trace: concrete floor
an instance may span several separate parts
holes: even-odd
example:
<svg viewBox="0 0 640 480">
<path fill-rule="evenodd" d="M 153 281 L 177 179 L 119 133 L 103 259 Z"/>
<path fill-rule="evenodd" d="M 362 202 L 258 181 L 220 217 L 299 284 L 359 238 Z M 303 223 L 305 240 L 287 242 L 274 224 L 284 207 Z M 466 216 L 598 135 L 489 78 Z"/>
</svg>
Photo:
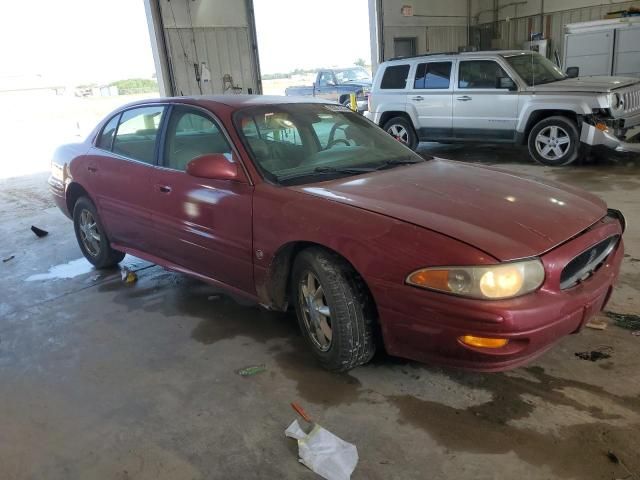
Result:
<svg viewBox="0 0 640 480">
<path fill-rule="evenodd" d="M 0 181 L 0 257 L 16 256 L 0 266 L 0 477 L 4 479 L 96 479 L 316 478 L 297 461 L 297 446 L 282 433 L 295 416 L 288 403 L 297 399 L 324 427 L 358 446 L 360 461 L 352 478 L 507 479 L 593 479 L 640 478 L 640 338 L 611 324 L 606 331 L 587 330 L 564 340 L 529 367 L 502 374 L 477 374 L 448 370 L 378 355 L 373 363 L 341 376 L 319 370 L 305 350 L 293 316 L 266 312 L 250 305 L 241 305 L 204 284 L 129 257 L 125 261 L 139 273 L 137 285 L 123 285 L 117 271 L 99 273 L 85 269 L 82 260 L 66 266 L 68 279 L 60 268 L 47 277 L 50 268 L 81 258 L 70 222 L 54 208 L 46 190 L 44 174 Z M 447 158 L 478 161 L 581 186 L 598 194 L 626 213 L 630 223 L 626 236 L 627 255 L 619 285 L 608 308 L 617 312 L 640 312 L 640 166 L 629 159 L 555 170 L 531 164 L 523 150 L 491 146 L 425 146 L 422 151 Z M 612 358 L 594 363 L 576 358 L 573 353 L 603 346 L 612 347 Z M 235 372 L 244 366 L 265 363 L 267 372 L 245 379 Z M 37 239 L 28 229 L 33 224 L 51 231 L 48 237 Z M 616 464 L 606 457 L 610 450 L 622 461 Z"/>
</svg>

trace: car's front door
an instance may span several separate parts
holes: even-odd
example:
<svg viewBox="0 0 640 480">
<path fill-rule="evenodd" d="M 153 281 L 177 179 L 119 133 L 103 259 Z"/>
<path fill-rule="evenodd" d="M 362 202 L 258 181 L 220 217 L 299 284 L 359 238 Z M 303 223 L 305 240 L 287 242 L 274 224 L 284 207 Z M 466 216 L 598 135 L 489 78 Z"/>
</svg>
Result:
<svg viewBox="0 0 640 480">
<path fill-rule="evenodd" d="M 115 116 L 106 124 L 89 154 L 87 164 L 90 194 L 97 205 L 102 221 L 112 242 L 145 251 L 148 247 L 148 240 L 152 233 L 151 211 L 153 207 L 152 178 L 155 168 L 158 133 L 166 107 L 154 105 L 133 108 Z"/>
<path fill-rule="evenodd" d="M 452 61 L 439 61 L 417 64 L 414 78 L 407 95 L 407 110 L 413 110 L 413 117 L 417 119 L 416 128 L 419 139 L 423 141 L 429 141 L 452 138 L 452 115 L 453 111 L 451 81 Z"/>
<path fill-rule="evenodd" d="M 453 133 L 455 138 L 477 141 L 514 141 L 516 129 L 519 96 L 514 82 L 496 60 L 459 60 L 457 80 L 453 94 Z"/>
<path fill-rule="evenodd" d="M 156 169 L 153 180 L 155 208 L 152 215 L 155 229 L 154 250 L 158 256 L 174 264 L 245 291 L 253 292 L 252 235 L 252 199 L 253 187 L 246 181 L 238 181 L 197 178 L 186 173 L 187 164 L 193 159 L 205 154 L 222 153 L 232 161 L 239 161 L 219 123 L 208 113 L 196 108 L 180 105 L 171 107 L 170 116 L 166 124 L 165 139 L 160 156 L 160 166 Z"/>
<path fill-rule="evenodd" d="M 336 80 L 334 75 L 332 71 L 322 71 L 318 76 L 318 84 L 316 88 L 316 96 L 322 98 L 329 100 L 337 101 L 337 89 Z"/>
</svg>

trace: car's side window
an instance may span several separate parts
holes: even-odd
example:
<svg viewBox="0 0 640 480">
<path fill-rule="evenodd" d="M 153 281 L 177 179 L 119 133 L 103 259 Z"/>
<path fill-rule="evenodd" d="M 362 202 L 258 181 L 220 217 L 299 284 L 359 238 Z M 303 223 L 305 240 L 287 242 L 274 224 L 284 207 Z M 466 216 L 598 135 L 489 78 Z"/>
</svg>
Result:
<svg viewBox="0 0 640 480">
<path fill-rule="evenodd" d="M 329 86 L 329 85 L 334 83 L 334 81 L 333 76 L 331 72 L 325 71 L 320 74 L 319 82 L 319 86 Z"/>
<path fill-rule="evenodd" d="M 410 67 L 409 63 L 402 65 L 395 65 L 387 66 L 383 75 L 380 86 L 381 89 L 405 89 Z"/>
<path fill-rule="evenodd" d="M 448 89 L 450 84 L 451 62 L 431 62 L 418 64 L 414 84 L 414 89 Z"/>
<path fill-rule="evenodd" d="M 497 62 L 490 60 L 473 60 L 471 61 L 461 61 L 459 64 L 459 70 L 458 87 L 462 89 L 495 89 L 500 88 L 500 79 L 508 76 L 507 74 Z"/>
<path fill-rule="evenodd" d="M 166 107 L 160 106 L 137 107 L 122 113 L 115 137 L 113 141 L 113 152 L 136 160 L 151 164 L 154 164 L 155 154 L 156 140 L 163 115 Z"/>
<path fill-rule="evenodd" d="M 108 121 L 105 125 L 96 143 L 96 147 L 106 150 L 111 150 L 114 136 L 118 123 L 121 114 L 117 114 Z"/>
<path fill-rule="evenodd" d="M 163 163 L 165 167 L 185 172 L 188 163 L 197 157 L 207 154 L 219 153 L 224 154 L 231 158 L 231 148 L 220 128 L 209 116 L 204 113 L 185 107 L 178 106 L 173 109 L 167 127 Z"/>
</svg>

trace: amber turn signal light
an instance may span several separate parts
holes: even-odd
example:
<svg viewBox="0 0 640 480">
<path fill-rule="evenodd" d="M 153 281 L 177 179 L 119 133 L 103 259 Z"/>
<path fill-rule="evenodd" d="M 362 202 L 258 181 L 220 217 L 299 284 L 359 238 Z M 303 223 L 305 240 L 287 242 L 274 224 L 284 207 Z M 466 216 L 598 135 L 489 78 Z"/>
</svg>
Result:
<svg viewBox="0 0 640 480">
<path fill-rule="evenodd" d="M 601 131 L 606 132 L 608 131 L 608 128 L 606 124 L 600 122 L 595 125 L 596 128 Z"/>
<path fill-rule="evenodd" d="M 474 347 L 487 348 L 500 348 L 504 346 L 508 343 L 508 339 L 498 338 L 492 338 L 480 337 L 469 335 L 459 337 L 459 340 L 463 343 Z"/>
</svg>

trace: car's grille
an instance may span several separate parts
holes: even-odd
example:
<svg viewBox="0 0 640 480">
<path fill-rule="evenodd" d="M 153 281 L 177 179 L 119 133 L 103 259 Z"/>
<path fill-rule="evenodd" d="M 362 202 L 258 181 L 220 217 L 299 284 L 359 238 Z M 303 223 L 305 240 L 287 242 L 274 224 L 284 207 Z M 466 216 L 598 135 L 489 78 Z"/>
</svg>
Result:
<svg viewBox="0 0 640 480">
<path fill-rule="evenodd" d="M 632 114 L 636 112 L 640 111 L 640 89 L 634 90 L 625 92 L 621 95 L 624 112 L 625 115 Z"/>
<path fill-rule="evenodd" d="M 615 235 L 604 240 L 588 249 L 573 259 L 566 265 L 561 274 L 560 281 L 560 285 L 561 289 L 567 289 L 576 285 L 587 278 L 604 263 L 616 246 L 619 240 L 619 235 Z"/>
</svg>

